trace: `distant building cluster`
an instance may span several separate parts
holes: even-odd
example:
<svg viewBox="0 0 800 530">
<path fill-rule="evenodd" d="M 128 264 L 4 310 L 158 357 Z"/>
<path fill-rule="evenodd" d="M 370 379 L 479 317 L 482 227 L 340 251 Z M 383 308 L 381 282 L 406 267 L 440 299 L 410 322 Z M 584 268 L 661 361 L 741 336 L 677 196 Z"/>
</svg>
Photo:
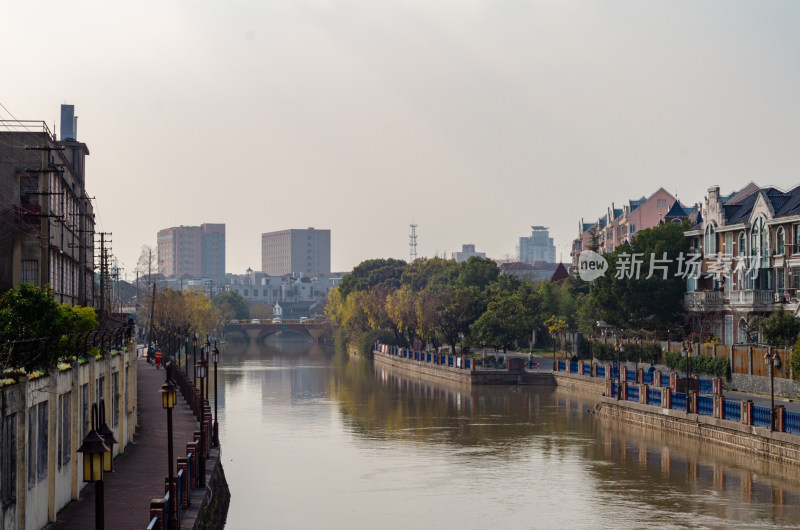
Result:
<svg viewBox="0 0 800 530">
<path fill-rule="evenodd" d="M 486 254 L 483 252 L 476 252 L 474 244 L 464 244 L 461 251 L 452 253 L 452 259 L 459 263 L 466 261 L 471 257 L 476 257 L 485 258 Z"/>
</svg>

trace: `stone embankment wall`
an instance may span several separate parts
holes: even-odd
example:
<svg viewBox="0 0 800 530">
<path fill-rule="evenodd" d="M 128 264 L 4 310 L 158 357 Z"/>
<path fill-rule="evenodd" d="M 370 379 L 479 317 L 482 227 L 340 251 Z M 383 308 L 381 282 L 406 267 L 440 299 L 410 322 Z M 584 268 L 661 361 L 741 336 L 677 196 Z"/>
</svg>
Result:
<svg viewBox="0 0 800 530">
<path fill-rule="evenodd" d="M 737 450 L 755 454 L 778 462 L 796 465 L 800 465 L 800 437 L 786 433 L 772 432 L 768 429 L 671 409 L 664 409 L 627 401 L 620 401 L 603 396 L 595 411 L 598 418 L 608 420 L 615 420 L 640 426 L 649 429 L 659 429 Z"/>
</svg>

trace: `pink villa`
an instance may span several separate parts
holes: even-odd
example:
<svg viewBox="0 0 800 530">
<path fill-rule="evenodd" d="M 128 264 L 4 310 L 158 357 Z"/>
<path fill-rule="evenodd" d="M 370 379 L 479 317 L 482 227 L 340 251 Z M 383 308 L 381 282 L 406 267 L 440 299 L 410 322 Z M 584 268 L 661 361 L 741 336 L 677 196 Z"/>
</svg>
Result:
<svg viewBox="0 0 800 530">
<path fill-rule="evenodd" d="M 573 266 L 577 266 L 579 256 L 582 251 L 595 248 L 598 253 L 612 252 L 619 245 L 630 240 L 639 230 L 651 228 L 665 222 L 680 222 L 688 218 L 696 218 L 698 206 L 687 208 L 681 205 L 677 199 L 663 188 L 659 189 L 649 197 L 629 201 L 620 208 L 616 208 L 614 203 L 608 208 L 606 213 L 593 223 L 585 223 L 582 218 L 579 224 L 579 236 L 573 242 L 571 254 Z"/>
</svg>

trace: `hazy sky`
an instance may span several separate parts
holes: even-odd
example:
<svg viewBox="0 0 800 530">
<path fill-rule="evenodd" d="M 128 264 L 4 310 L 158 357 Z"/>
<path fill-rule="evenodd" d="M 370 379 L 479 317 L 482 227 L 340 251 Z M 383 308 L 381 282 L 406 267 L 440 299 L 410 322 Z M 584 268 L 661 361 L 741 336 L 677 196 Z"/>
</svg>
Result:
<svg viewBox="0 0 800 530">
<path fill-rule="evenodd" d="M 514 253 L 519 237 L 530 234 L 530 225 L 548 225 L 565 260 L 580 218 L 596 219 L 611 205 L 654 193 L 661 185 L 687 203 L 701 201 L 709 185 L 720 184 L 724 193 L 750 182 L 787 188 L 799 184 L 800 133 L 800 1 L 522 1 L 430 0 L 144 1 L 129 3 L 73 1 L 4 2 L 2 8 L 0 101 L 17 118 L 58 122 L 61 102 L 76 105 L 79 140 L 88 144 L 87 187 L 95 202 L 99 230 L 113 233 L 113 252 L 131 274 L 143 244 L 155 244 L 158 229 L 209 222 L 227 224 L 227 271 L 260 270 L 260 233 L 313 226 L 332 230 L 332 270 L 348 270 L 366 258 L 383 257 L 409 258 L 409 223 L 418 223 L 418 256 L 449 253 L 469 242 L 495 259 Z"/>
</svg>

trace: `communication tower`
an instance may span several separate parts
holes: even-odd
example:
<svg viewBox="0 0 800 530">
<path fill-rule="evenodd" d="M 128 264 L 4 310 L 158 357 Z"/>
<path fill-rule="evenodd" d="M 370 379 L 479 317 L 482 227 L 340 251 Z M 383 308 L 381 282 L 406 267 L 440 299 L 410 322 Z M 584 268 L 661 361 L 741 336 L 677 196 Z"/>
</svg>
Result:
<svg viewBox="0 0 800 530">
<path fill-rule="evenodd" d="M 410 245 L 410 262 L 414 262 L 417 257 L 417 240 L 416 229 L 417 225 L 415 223 L 410 225 L 411 230 L 409 247 Z"/>
</svg>

